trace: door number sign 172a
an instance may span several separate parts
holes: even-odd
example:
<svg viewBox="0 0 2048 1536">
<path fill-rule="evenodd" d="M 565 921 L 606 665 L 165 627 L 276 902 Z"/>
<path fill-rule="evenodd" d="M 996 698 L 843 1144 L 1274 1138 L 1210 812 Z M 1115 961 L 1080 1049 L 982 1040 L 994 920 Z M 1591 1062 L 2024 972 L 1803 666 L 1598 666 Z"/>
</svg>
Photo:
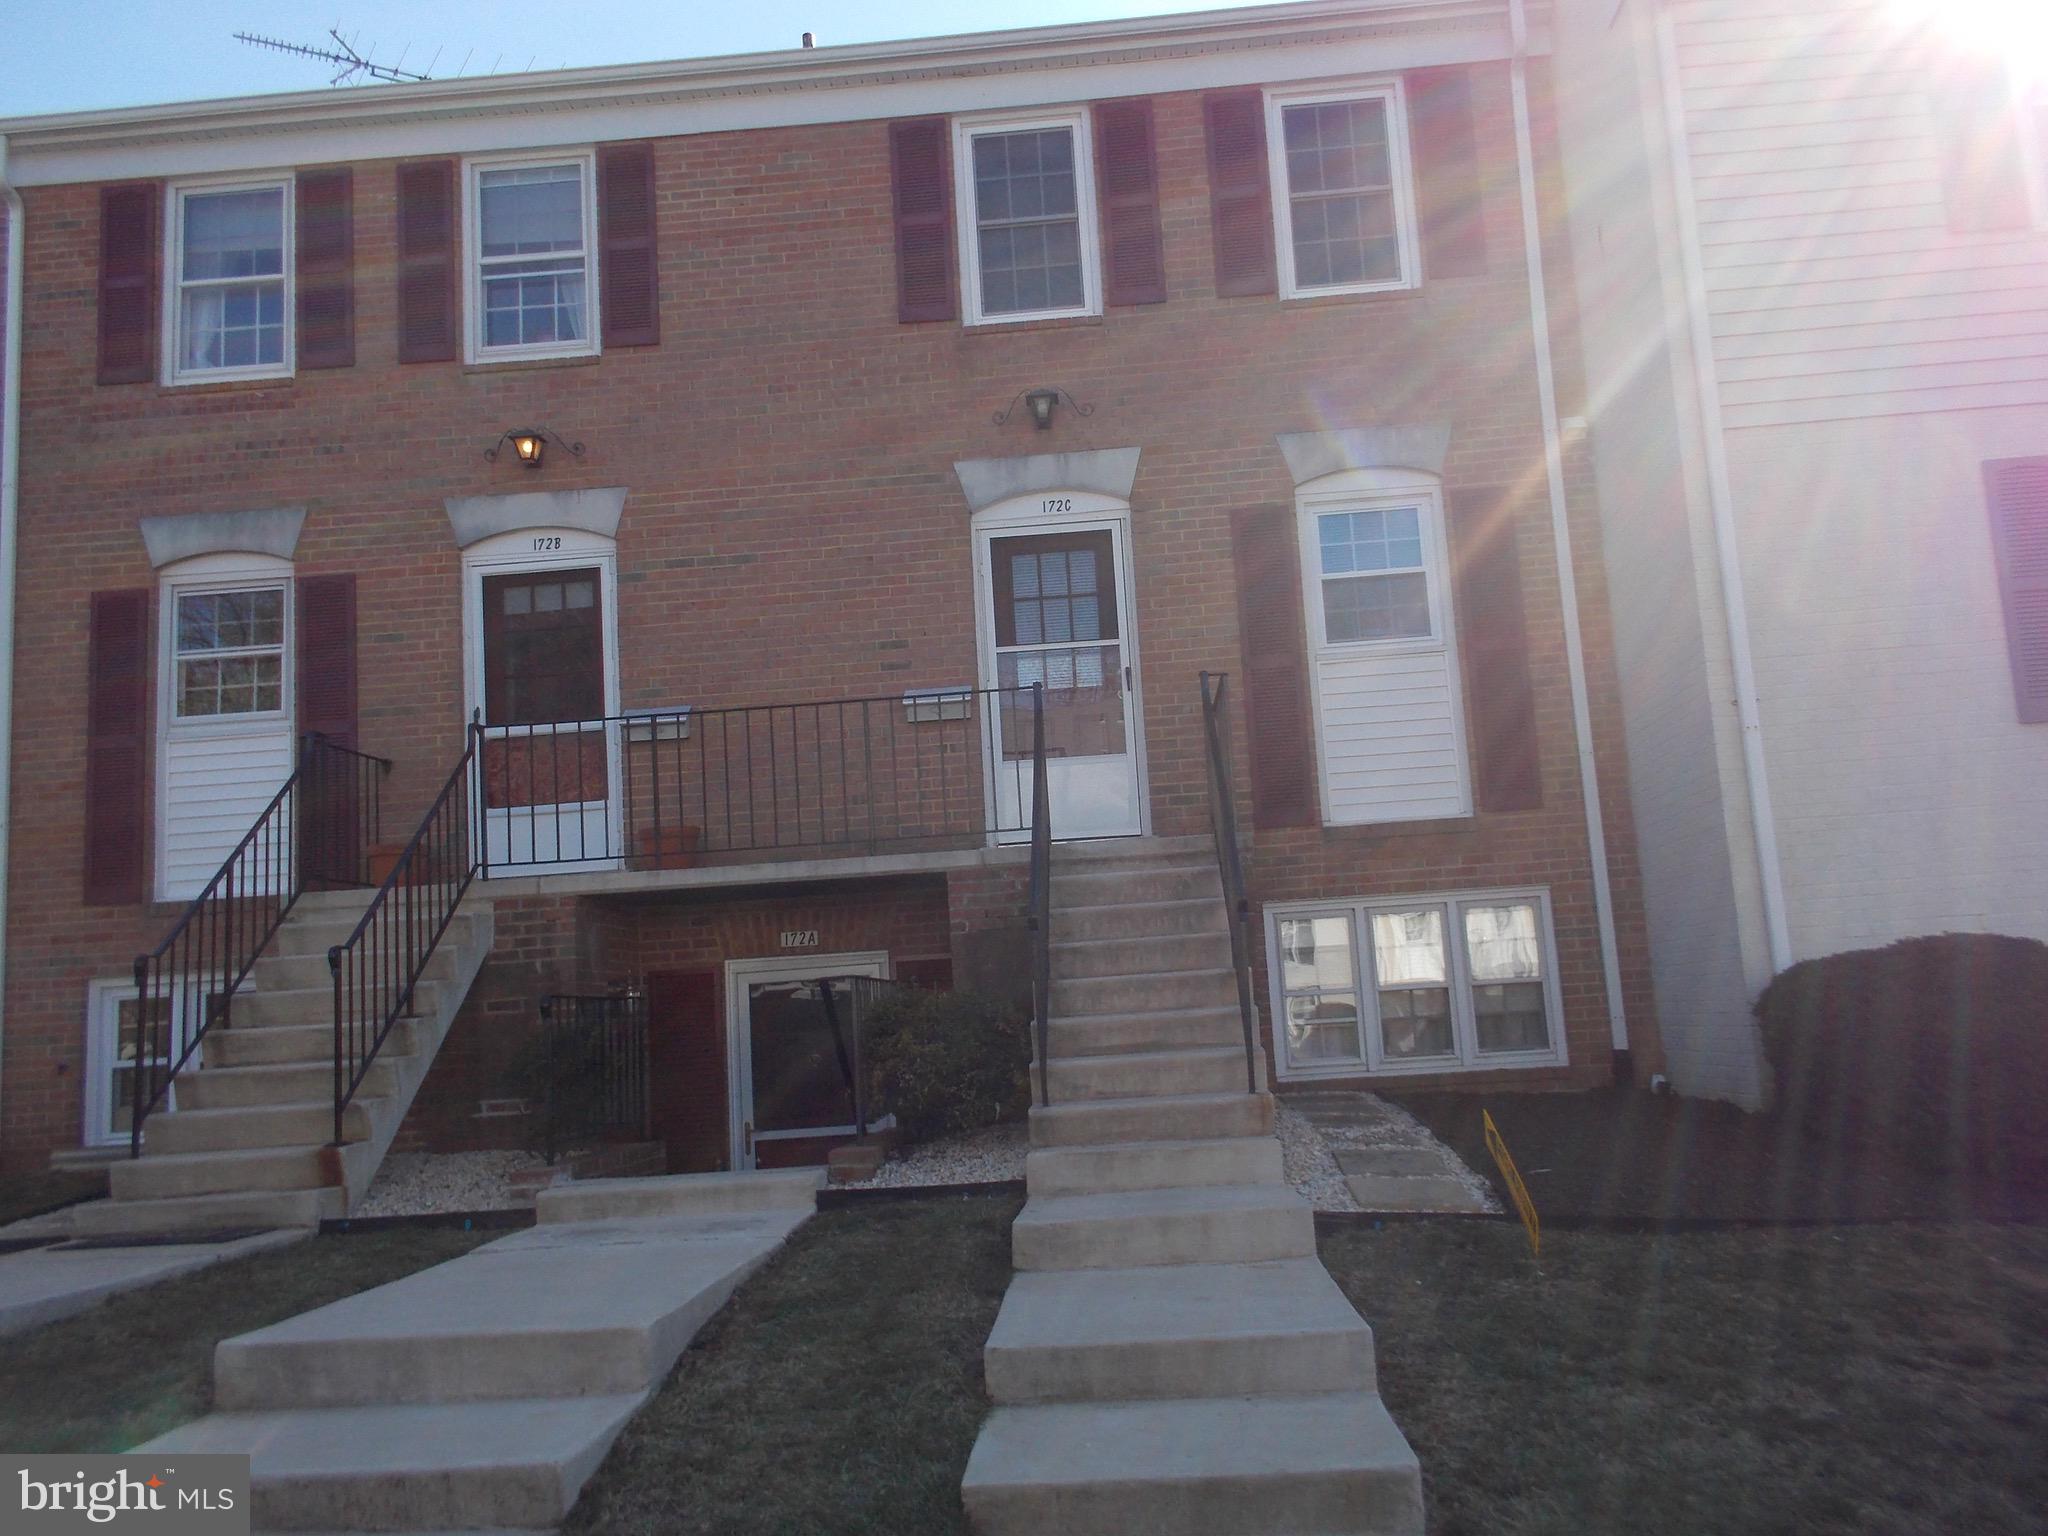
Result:
<svg viewBox="0 0 2048 1536">
<path fill-rule="evenodd" d="M 783 930 L 779 936 L 780 947 L 786 949 L 814 948 L 819 944 L 819 930 Z"/>
</svg>

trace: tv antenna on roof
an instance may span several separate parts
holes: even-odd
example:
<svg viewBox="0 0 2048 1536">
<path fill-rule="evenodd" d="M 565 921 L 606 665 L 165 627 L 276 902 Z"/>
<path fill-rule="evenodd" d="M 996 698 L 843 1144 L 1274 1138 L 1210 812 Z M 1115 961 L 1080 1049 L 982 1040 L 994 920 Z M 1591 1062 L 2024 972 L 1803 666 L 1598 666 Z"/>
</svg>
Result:
<svg viewBox="0 0 2048 1536">
<path fill-rule="evenodd" d="M 430 75 L 376 63 L 360 52 L 335 28 L 330 28 L 328 34 L 333 43 L 332 47 L 292 43 L 260 35 L 238 32 L 233 34 L 236 40 L 285 53 L 319 60 L 335 66 L 337 71 L 330 83 L 337 86 L 354 82 L 358 79 L 381 82 L 416 82 L 428 80 Z"/>
</svg>

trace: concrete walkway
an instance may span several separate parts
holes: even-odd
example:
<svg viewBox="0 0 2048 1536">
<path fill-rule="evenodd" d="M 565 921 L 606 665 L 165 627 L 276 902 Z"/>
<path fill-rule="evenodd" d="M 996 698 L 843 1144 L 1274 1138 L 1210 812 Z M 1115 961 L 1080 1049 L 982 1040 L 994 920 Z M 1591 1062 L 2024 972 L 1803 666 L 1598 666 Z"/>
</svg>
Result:
<svg viewBox="0 0 2048 1536">
<path fill-rule="evenodd" d="M 105 1298 L 229 1260 L 296 1242 L 311 1235 L 305 1231 L 271 1231 L 223 1242 L 111 1247 L 79 1247 L 64 1243 L 0 1255 L 0 1335 L 15 1333 L 85 1311 Z"/>
<path fill-rule="evenodd" d="M 1372 1333 L 1318 1261 L 1310 1206 L 1285 1183 L 1270 1094 L 1248 1078 L 1224 907 L 1211 845 L 1207 839 L 1135 842 L 1055 851 L 1050 1107 L 1032 1109 L 1026 1204 L 1012 1228 L 1016 1274 L 985 1348 L 986 1383 L 994 1403 L 963 1476 L 963 1500 L 977 1536 L 1419 1536 L 1424 1526 L 1419 1463 L 1377 1395 Z"/>
<path fill-rule="evenodd" d="M 252 1514 L 258 1531 L 550 1530 L 565 1516 L 618 1433 L 657 1387 L 700 1327 L 813 1210 L 823 1170 L 593 1182 L 542 1191 L 537 1225 L 442 1265 L 218 1345 L 215 1357 L 215 1413 L 137 1448 L 150 1453 L 238 1452 L 252 1455 Z"/>
</svg>

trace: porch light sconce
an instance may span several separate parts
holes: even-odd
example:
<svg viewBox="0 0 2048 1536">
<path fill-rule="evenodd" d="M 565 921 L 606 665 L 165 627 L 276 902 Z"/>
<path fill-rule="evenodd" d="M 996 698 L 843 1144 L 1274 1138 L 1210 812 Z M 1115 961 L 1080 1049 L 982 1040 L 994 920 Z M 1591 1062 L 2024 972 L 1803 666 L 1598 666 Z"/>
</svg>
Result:
<svg viewBox="0 0 2048 1536">
<path fill-rule="evenodd" d="M 1070 393 L 1055 387 L 1039 387 L 1021 392 L 991 419 L 998 427 L 1006 425 L 1021 401 L 1028 409 L 1035 429 L 1043 431 L 1050 428 L 1057 405 L 1062 398 L 1078 416 L 1085 418 L 1093 414 L 1093 407 L 1080 404 Z"/>
<path fill-rule="evenodd" d="M 542 467 L 546 446 L 551 443 L 578 458 L 582 457 L 586 446 L 581 442 L 568 442 L 540 428 L 519 428 L 505 431 L 484 454 L 487 461 L 495 462 L 501 449 L 509 442 L 519 464 L 528 469 L 537 469 Z"/>
</svg>

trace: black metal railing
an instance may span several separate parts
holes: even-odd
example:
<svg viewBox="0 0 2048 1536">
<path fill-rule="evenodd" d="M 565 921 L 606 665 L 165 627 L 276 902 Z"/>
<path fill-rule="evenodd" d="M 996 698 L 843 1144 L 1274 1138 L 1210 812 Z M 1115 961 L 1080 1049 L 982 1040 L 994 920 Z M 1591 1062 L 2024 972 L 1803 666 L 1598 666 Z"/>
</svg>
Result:
<svg viewBox="0 0 2048 1536">
<path fill-rule="evenodd" d="M 541 1134 L 546 1161 L 552 1166 L 562 1150 L 608 1139 L 645 1140 L 650 1134 L 646 998 L 642 992 L 632 989 L 603 995 L 551 994 L 541 998 Z"/>
<path fill-rule="evenodd" d="M 230 1020 L 234 996 L 305 889 L 364 883 L 369 847 L 380 836 L 381 784 L 392 763 L 310 732 L 301 738 L 295 768 L 203 889 L 189 902 L 159 945 L 134 960 L 134 1030 L 122 1065 L 130 1069 L 130 1155 L 140 1156 L 144 1122 L 160 1106 L 209 1031 Z"/>
<path fill-rule="evenodd" d="M 465 750 L 348 938 L 327 951 L 333 989 L 334 1047 L 334 1142 L 342 1144 L 345 1113 L 394 1026 L 410 1012 L 422 974 L 480 867 L 481 839 L 477 834 L 477 768 L 483 728 L 473 721 Z"/>
<path fill-rule="evenodd" d="M 1051 817 L 1042 687 L 1033 689 L 1032 803 L 1030 873 L 1028 904 L 1032 951 L 1032 991 L 1035 1040 L 1039 1071 L 1039 1098 L 1041 1105 L 1049 1105 L 1049 1038 L 1051 975 L 1050 953 Z"/>
<path fill-rule="evenodd" d="M 1228 734 L 1224 705 L 1228 675 L 1203 672 L 1200 678 L 1211 819 L 1219 869 L 1228 912 L 1233 967 L 1235 971 L 1245 1047 L 1248 1091 L 1258 1092 L 1257 1053 L 1257 1025 L 1251 967 L 1250 909 L 1244 879 L 1234 796 L 1229 767 Z"/>
<path fill-rule="evenodd" d="M 487 727 L 480 745 L 478 802 L 488 838 L 487 875 L 614 860 L 649 869 L 836 850 L 902 851 L 981 846 L 989 837 L 1028 831 L 1034 736 L 1070 717 L 1078 746 L 1105 688 L 1064 688 L 1046 705 L 1040 684 L 763 705 L 645 711 L 579 721 Z"/>
</svg>

